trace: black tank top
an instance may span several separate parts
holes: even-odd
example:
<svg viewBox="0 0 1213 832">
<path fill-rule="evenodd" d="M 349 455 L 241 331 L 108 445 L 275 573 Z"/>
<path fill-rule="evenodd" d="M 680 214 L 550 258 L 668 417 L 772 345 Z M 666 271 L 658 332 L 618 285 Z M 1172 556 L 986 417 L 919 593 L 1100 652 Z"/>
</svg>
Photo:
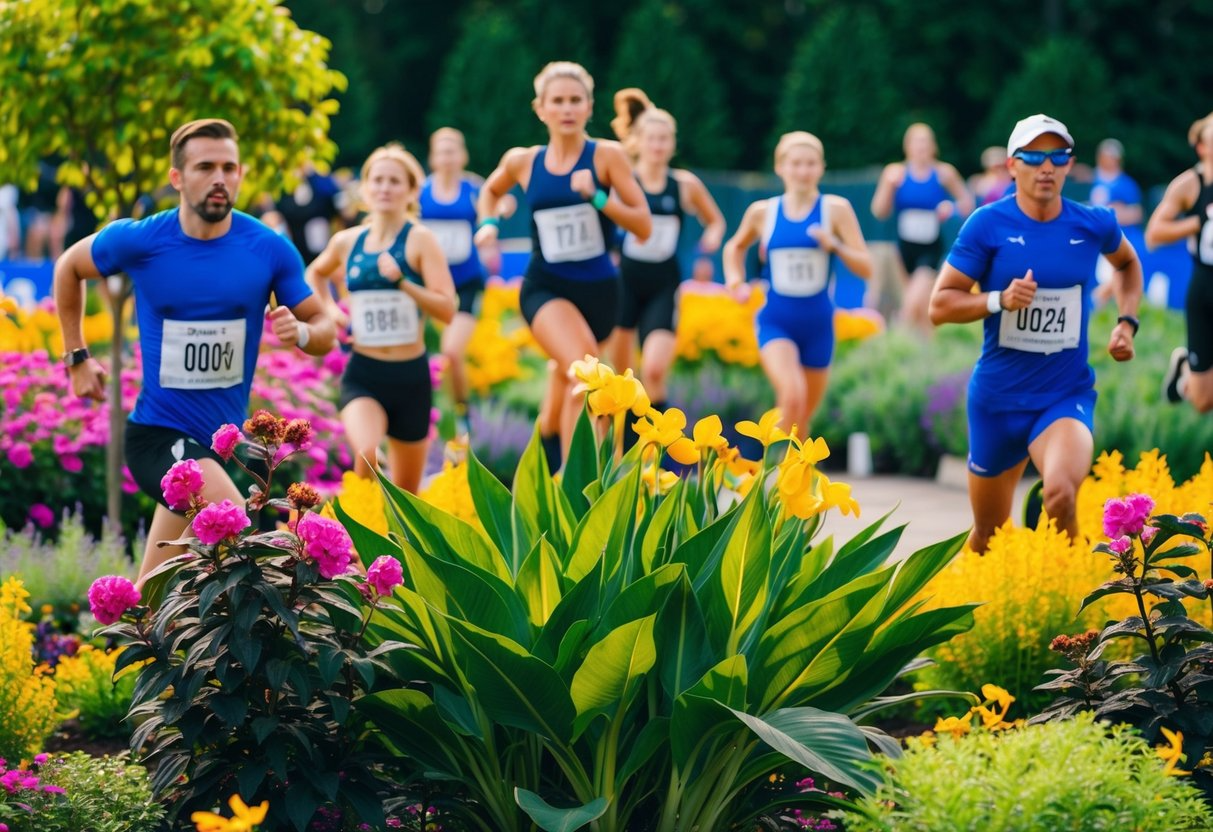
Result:
<svg viewBox="0 0 1213 832">
<path fill-rule="evenodd" d="M 621 263 L 643 264 L 643 268 L 659 264 L 664 265 L 677 264 L 677 249 L 685 215 L 682 208 L 680 186 L 674 175 L 674 170 L 670 169 L 667 174 L 665 187 L 657 193 L 644 192 L 653 221 L 652 233 L 646 243 L 640 244 L 629 231 L 623 239 Z"/>
<path fill-rule="evenodd" d="M 1201 224 L 1195 239 L 1195 246 L 1192 250 L 1194 265 L 1194 277 L 1197 273 L 1203 278 L 1213 279 L 1213 219 L 1210 215 L 1213 210 L 1213 182 L 1206 182 L 1202 175 L 1201 167 L 1199 163 L 1194 169 L 1200 184 L 1200 189 L 1197 200 L 1190 213 L 1198 217 Z"/>
</svg>

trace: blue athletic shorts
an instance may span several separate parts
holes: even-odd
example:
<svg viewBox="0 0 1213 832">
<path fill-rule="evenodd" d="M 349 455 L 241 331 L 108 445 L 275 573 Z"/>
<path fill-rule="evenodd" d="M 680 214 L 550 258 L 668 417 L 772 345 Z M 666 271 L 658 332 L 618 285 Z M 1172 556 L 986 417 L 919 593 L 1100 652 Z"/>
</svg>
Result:
<svg viewBox="0 0 1213 832">
<path fill-rule="evenodd" d="M 800 366 L 810 369 L 823 369 L 830 366 L 835 343 L 832 310 L 824 316 L 815 315 L 810 318 L 800 315 L 781 314 L 782 310 L 772 307 L 770 300 L 759 313 L 757 319 L 758 344 L 761 349 L 774 340 L 785 339 L 792 341 L 798 349 Z"/>
<path fill-rule="evenodd" d="M 1020 410 L 992 409 L 984 406 L 979 398 L 970 395 L 968 402 L 969 470 L 981 477 L 994 477 L 1014 467 L 1028 457 L 1028 446 L 1051 424 L 1062 418 L 1073 418 L 1083 423 L 1089 431 L 1093 431 L 1093 417 L 1097 395 L 1093 388 L 1064 397 L 1041 410 Z"/>
</svg>

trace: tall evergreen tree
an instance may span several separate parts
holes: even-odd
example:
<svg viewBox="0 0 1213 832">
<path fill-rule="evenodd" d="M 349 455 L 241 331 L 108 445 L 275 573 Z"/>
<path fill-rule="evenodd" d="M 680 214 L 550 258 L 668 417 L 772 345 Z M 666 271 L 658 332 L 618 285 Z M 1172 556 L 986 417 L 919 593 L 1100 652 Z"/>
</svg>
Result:
<svg viewBox="0 0 1213 832">
<path fill-rule="evenodd" d="M 775 120 L 776 130 L 768 145 L 772 148 L 780 134 L 794 130 L 807 130 L 817 135 L 824 142 L 828 164 L 836 168 L 868 166 L 888 159 L 896 153 L 907 119 L 900 105 L 890 61 L 887 35 L 879 17 L 865 7 L 845 6 L 827 13 L 797 47 L 786 79 Z"/>
<path fill-rule="evenodd" d="M 433 106 L 430 110 L 427 121 L 431 130 L 447 125 L 463 130 L 467 140 L 471 169 L 487 174 L 510 147 L 537 143 L 543 140 L 542 127 L 532 113 L 533 79 L 542 64 L 512 17 L 500 10 L 489 10 L 468 20 L 462 35 L 450 52 L 442 68 Z"/>
<path fill-rule="evenodd" d="M 616 90 L 626 87 L 641 87 L 656 105 L 669 111 L 679 123 L 679 161 L 689 165 L 718 168 L 730 166 L 737 157 L 737 146 L 732 122 L 726 107 L 721 75 L 699 38 L 687 28 L 684 10 L 678 4 L 659 0 L 643 0 L 642 4 L 626 18 L 618 39 L 618 48 L 607 78 L 610 85 L 600 90 L 596 110 L 602 123 L 613 115 L 611 101 Z"/>
</svg>

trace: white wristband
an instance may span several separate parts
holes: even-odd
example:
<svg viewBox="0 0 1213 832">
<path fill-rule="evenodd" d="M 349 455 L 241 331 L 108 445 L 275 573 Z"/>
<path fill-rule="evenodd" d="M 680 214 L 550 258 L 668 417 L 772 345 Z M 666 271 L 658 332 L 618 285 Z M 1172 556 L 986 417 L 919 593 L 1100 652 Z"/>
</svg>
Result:
<svg viewBox="0 0 1213 832">
<path fill-rule="evenodd" d="M 991 315 L 996 314 L 1002 311 L 1001 300 L 1001 291 L 990 291 L 987 295 L 987 309 Z"/>
<path fill-rule="evenodd" d="M 301 349 L 304 349 L 308 343 L 310 338 L 310 331 L 307 325 L 302 322 L 297 322 L 297 342 L 296 346 Z"/>
</svg>

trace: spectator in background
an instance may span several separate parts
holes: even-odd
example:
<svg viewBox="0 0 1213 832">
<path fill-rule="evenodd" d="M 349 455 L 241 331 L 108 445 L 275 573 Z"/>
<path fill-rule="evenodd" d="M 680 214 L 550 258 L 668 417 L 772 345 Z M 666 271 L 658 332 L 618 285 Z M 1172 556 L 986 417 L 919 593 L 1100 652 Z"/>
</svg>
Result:
<svg viewBox="0 0 1213 832">
<path fill-rule="evenodd" d="M 1122 228 L 1140 226 L 1143 220 L 1142 193 L 1136 181 L 1123 171 L 1122 165 L 1124 148 L 1121 142 L 1112 137 L 1101 141 L 1097 148 L 1095 173 L 1089 199 L 1091 205 L 1112 208 Z"/>
<path fill-rule="evenodd" d="M 982 171 L 969 179 L 969 187 L 979 205 L 985 205 L 996 201 L 1013 192 L 1013 180 L 1007 167 L 1007 152 L 1004 146 L 992 146 L 986 148 L 981 155 Z"/>
<path fill-rule="evenodd" d="M 310 263 L 323 251 L 332 235 L 332 224 L 338 213 L 335 202 L 338 186 L 331 176 L 318 173 L 309 163 L 299 172 L 300 182 L 294 190 L 277 201 L 277 211 L 288 227 L 291 239 L 306 263 Z"/>
<path fill-rule="evenodd" d="M 25 257 L 31 260 L 56 259 L 64 252 L 70 204 L 70 197 L 67 190 L 59 186 L 56 181 L 58 162 L 43 159 L 39 163 L 39 172 L 37 186 L 33 192 L 22 194 L 19 201 L 20 210 L 25 237 Z"/>
</svg>

